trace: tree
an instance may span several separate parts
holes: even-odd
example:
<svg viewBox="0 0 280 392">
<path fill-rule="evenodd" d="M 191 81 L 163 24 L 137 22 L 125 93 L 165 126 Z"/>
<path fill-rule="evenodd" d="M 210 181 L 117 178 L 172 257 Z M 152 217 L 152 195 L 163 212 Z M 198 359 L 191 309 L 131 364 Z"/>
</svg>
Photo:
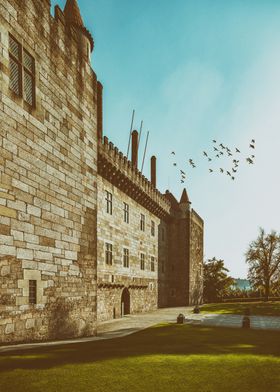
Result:
<svg viewBox="0 0 280 392">
<path fill-rule="evenodd" d="M 260 233 L 257 239 L 250 244 L 246 254 L 246 261 L 249 265 L 248 279 L 254 288 L 260 290 L 264 291 L 266 301 L 268 301 L 271 289 L 271 287 L 277 285 L 277 281 L 279 281 L 280 269 L 280 236 L 273 230 L 270 234 L 266 234 L 263 228 L 260 228 Z"/>
<path fill-rule="evenodd" d="M 207 302 L 216 302 L 223 299 L 224 295 L 225 297 L 230 290 L 230 289 L 234 284 L 234 279 L 227 275 L 228 269 L 224 265 L 224 260 L 217 260 L 214 256 L 214 258 L 208 260 L 204 265 L 204 269 L 203 273 L 204 279 L 204 300 Z"/>
</svg>

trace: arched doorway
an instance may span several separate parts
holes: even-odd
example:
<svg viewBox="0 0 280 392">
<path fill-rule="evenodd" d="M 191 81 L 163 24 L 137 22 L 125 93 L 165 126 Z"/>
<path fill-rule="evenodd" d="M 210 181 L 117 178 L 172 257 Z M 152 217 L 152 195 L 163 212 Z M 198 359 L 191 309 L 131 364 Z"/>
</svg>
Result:
<svg viewBox="0 0 280 392">
<path fill-rule="evenodd" d="M 130 314 L 130 294 L 128 289 L 126 288 L 124 288 L 122 292 L 121 301 L 121 315 L 123 316 L 125 315 Z"/>
</svg>

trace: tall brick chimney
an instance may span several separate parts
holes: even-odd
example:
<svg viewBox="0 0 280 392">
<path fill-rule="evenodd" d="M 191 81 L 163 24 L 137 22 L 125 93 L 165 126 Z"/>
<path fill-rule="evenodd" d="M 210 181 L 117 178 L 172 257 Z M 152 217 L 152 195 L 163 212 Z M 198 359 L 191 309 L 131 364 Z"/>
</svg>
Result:
<svg viewBox="0 0 280 392">
<path fill-rule="evenodd" d="M 151 158 L 151 181 L 152 185 L 156 188 L 156 158 L 157 157 L 153 156 Z"/>
<path fill-rule="evenodd" d="M 138 166 L 138 133 L 135 129 L 132 133 L 132 153 L 131 157 L 132 165 L 137 168 Z"/>
<path fill-rule="evenodd" d="M 103 134 L 103 88 L 102 84 L 98 81 L 97 84 L 97 131 L 98 139 L 101 140 L 102 140 Z"/>
</svg>

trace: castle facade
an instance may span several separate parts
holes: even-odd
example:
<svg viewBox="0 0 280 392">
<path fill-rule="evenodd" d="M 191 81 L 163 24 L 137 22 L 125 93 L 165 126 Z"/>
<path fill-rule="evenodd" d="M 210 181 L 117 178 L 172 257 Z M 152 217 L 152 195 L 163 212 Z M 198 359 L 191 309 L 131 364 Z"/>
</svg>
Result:
<svg viewBox="0 0 280 392">
<path fill-rule="evenodd" d="M 156 187 L 156 157 L 151 157 L 151 180 L 146 179 L 138 169 L 138 131 L 132 132 L 132 154 L 130 160 L 103 135 L 102 116 L 102 87 L 89 62 L 94 46 L 93 38 L 84 25 L 76 0 L 67 0 L 63 11 L 56 5 L 54 17 L 50 11 L 50 0 L 2 0 L 0 6 L 0 343 L 95 335 L 97 322 L 121 317 L 126 314 L 149 311 L 159 307 L 192 305 L 202 301 L 203 221 L 192 207 L 185 189 L 179 203 L 171 192 L 161 193 Z"/>
</svg>

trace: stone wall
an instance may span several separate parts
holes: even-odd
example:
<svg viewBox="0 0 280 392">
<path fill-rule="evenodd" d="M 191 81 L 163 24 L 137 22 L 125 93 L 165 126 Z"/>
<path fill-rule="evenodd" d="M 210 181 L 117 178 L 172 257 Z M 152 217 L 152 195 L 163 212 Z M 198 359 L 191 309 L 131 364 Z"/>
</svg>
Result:
<svg viewBox="0 0 280 392">
<path fill-rule="evenodd" d="M 190 232 L 190 255 L 189 278 L 189 303 L 193 305 L 202 303 L 203 299 L 203 265 L 204 229 L 204 225 L 203 221 L 197 213 L 193 210 L 191 211 Z"/>
<path fill-rule="evenodd" d="M 124 288 L 128 288 L 130 294 L 131 308 L 131 313 L 142 312 L 157 308 L 158 294 L 158 231 L 159 219 L 111 183 L 98 174 L 98 201 L 97 232 L 98 244 L 97 249 L 98 313 L 98 320 L 105 320 L 113 318 L 115 307 L 115 317 L 120 317 L 121 313 L 121 295 Z M 105 242 L 113 244 L 113 261 L 111 266 L 105 263 Z M 113 206 L 112 215 L 108 214 L 106 210 L 106 190 L 110 192 L 113 196 Z M 123 267 L 123 248 L 129 248 L 129 268 Z M 123 202 L 126 202 L 129 206 L 129 223 L 124 223 Z M 140 231 L 140 214 L 145 214 L 145 231 Z M 145 253 L 145 270 L 140 270 L 140 253 Z M 151 236 L 151 223 L 152 219 L 155 223 L 155 236 Z M 155 257 L 155 271 L 151 271 L 151 256 Z"/>
<path fill-rule="evenodd" d="M 158 255 L 159 253 L 158 262 L 158 305 L 160 307 L 167 307 L 169 304 L 170 284 L 169 279 L 171 271 L 169 260 L 169 256 L 168 252 L 169 246 L 169 228 L 168 223 L 161 219 L 158 232 Z"/>
<path fill-rule="evenodd" d="M 57 7 L 55 18 L 50 15 L 50 2 L 46 0 L 2 0 L 0 6 L 0 238 L 0 293 L 1 297 L 0 312 L 0 342 L 45 339 L 53 337 L 53 332 L 58 325 L 64 325 L 60 330 L 62 336 L 73 336 L 85 334 L 94 334 L 96 322 L 96 174 L 97 168 L 96 91 L 97 79 L 89 63 L 82 58 L 79 45 L 74 32 L 65 24 L 63 13 Z M 35 59 L 36 79 L 36 107 L 32 108 L 20 97 L 14 94 L 9 88 L 9 33 L 13 35 Z M 29 305 L 29 279 L 37 280 L 37 305 Z"/>
</svg>

